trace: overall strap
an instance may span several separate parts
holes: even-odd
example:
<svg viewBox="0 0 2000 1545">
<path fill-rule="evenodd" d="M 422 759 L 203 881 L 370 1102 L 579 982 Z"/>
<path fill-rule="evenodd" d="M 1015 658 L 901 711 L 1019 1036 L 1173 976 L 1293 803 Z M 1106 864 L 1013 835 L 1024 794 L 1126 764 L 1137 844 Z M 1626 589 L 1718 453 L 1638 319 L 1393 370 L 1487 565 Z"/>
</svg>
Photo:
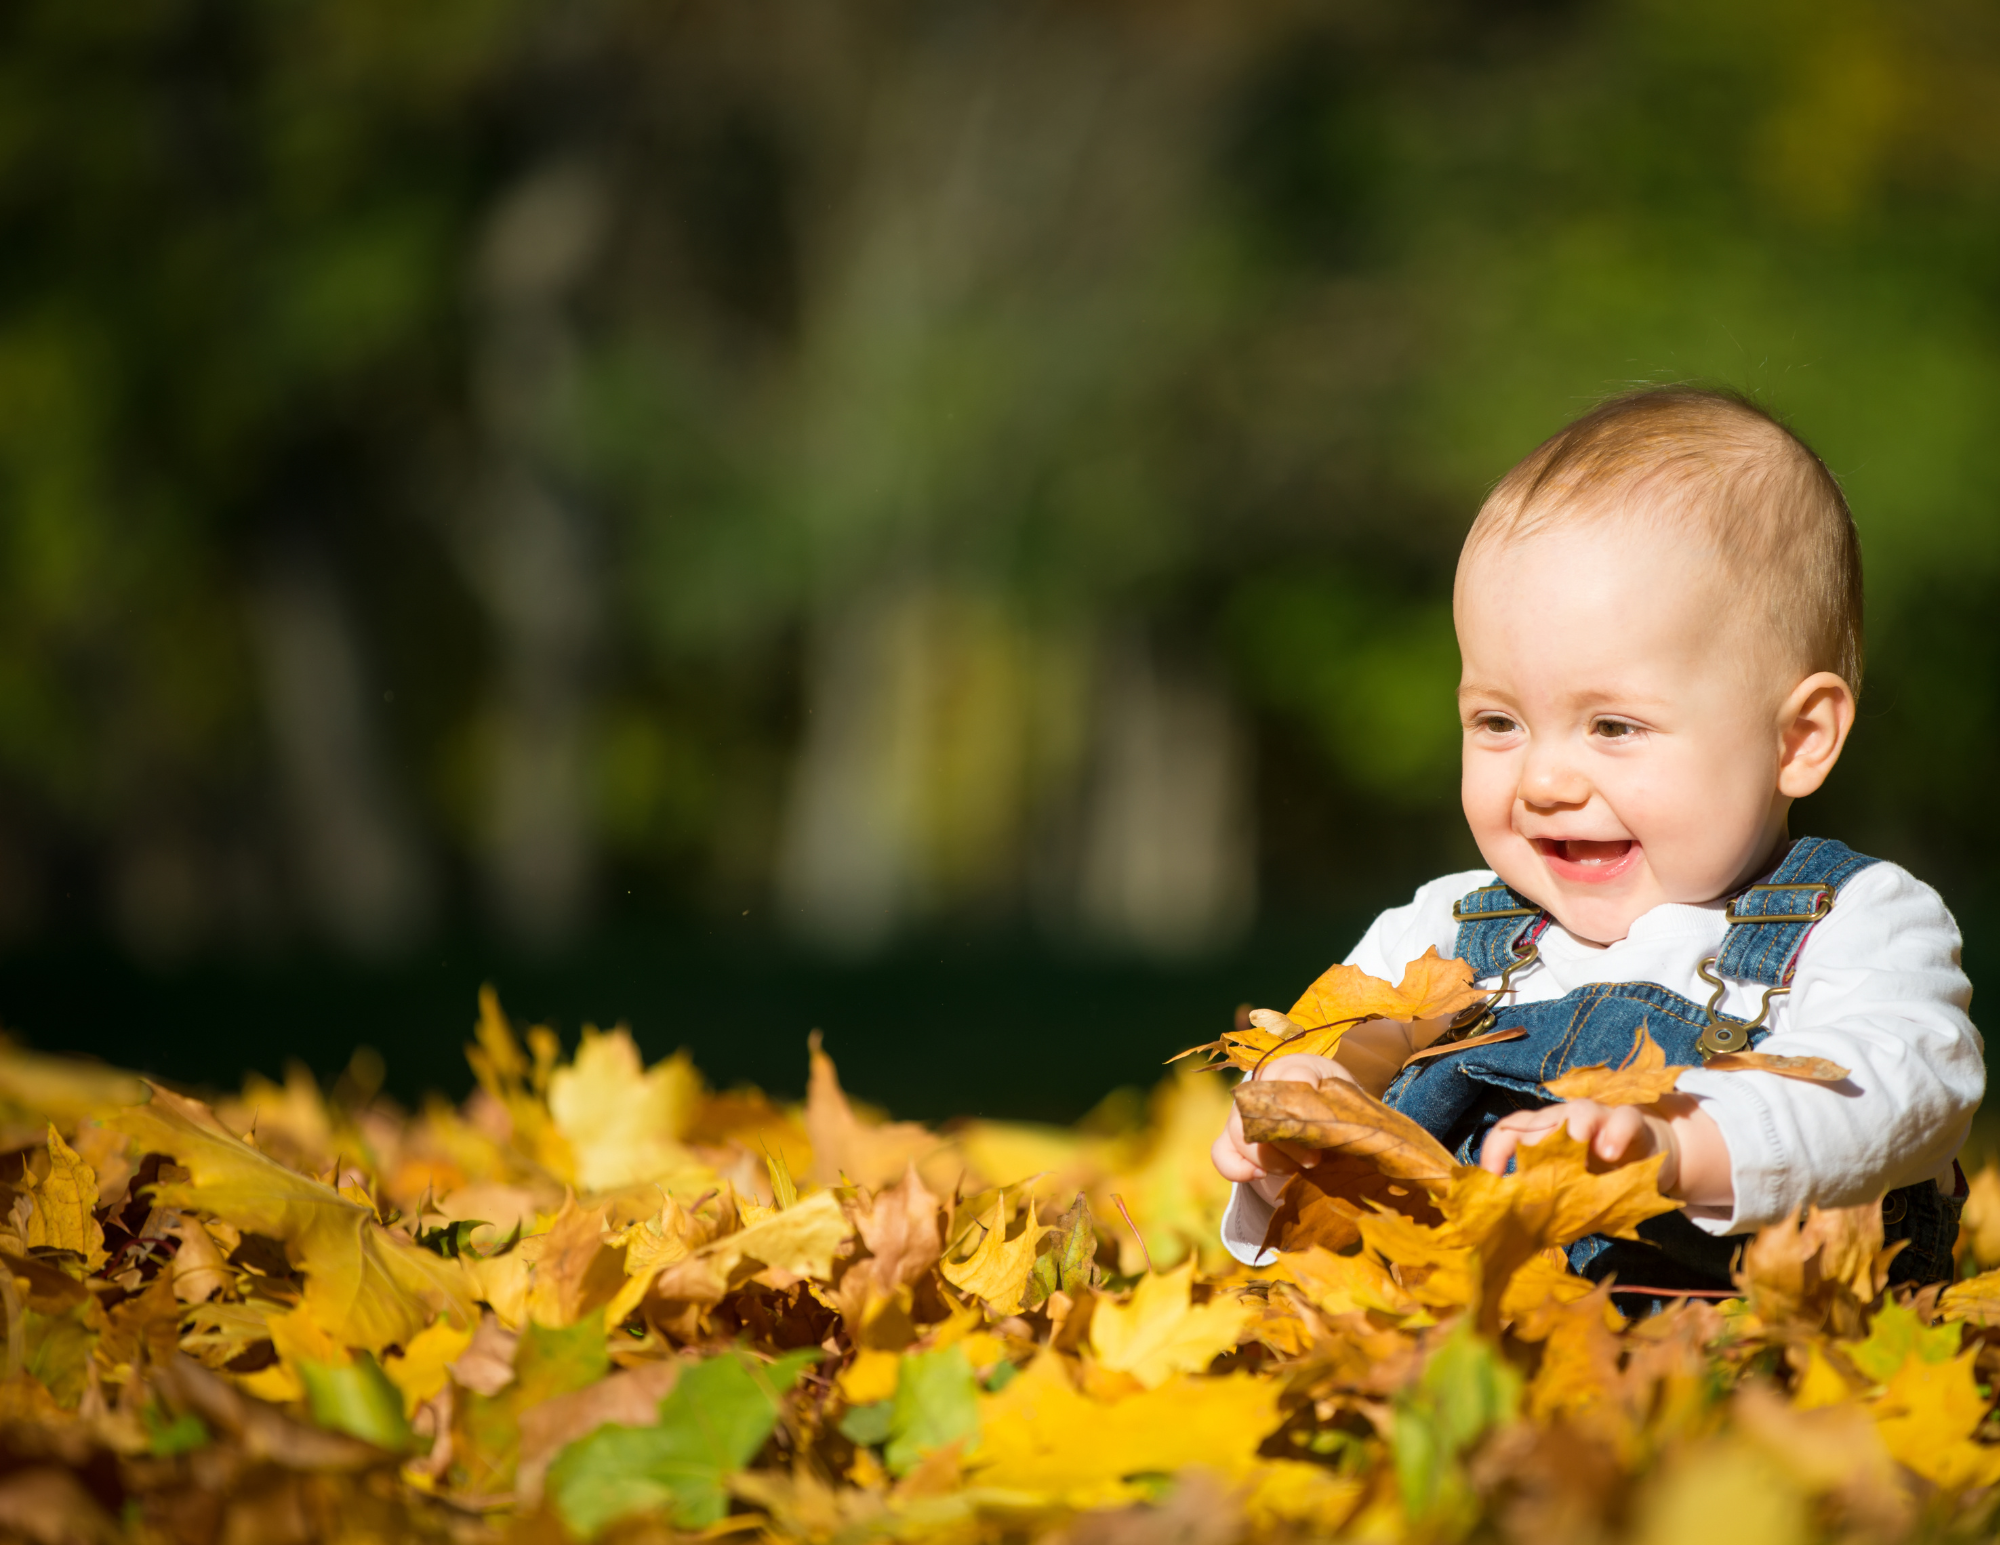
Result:
<svg viewBox="0 0 2000 1545">
<path fill-rule="evenodd" d="M 1727 909 L 1728 927 L 1713 969 L 1719 976 L 1779 988 L 1789 986 L 1801 949 L 1811 929 L 1831 911 L 1838 891 L 1848 880 L 1880 860 L 1855 853 L 1839 841 L 1805 837 L 1795 841 L 1769 879 L 1753 885 L 1731 900 Z"/>
<path fill-rule="evenodd" d="M 1501 882 L 1473 890 L 1453 905 L 1453 918 L 1459 924 L 1454 947 L 1456 957 L 1471 963 L 1476 979 L 1500 975 L 1519 962 L 1525 945 L 1538 936 L 1548 922 L 1543 910 Z"/>
</svg>

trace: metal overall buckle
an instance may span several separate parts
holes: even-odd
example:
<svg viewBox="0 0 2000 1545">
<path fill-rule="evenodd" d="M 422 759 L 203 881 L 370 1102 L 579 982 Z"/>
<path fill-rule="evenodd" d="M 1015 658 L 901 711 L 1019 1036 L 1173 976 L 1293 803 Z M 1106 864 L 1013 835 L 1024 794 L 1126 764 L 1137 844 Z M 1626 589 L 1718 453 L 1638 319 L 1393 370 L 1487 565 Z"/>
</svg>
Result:
<svg viewBox="0 0 2000 1545">
<path fill-rule="evenodd" d="M 1499 983 L 1490 993 L 1485 1003 L 1476 1005 L 1466 1011 L 1432 1044 L 1442 1046 L 1482 1034 L 1494 1025 L 1496 1018 L 1495 1006 L 1509 990 L 1513 976 L 1535 962 L 1539 955 L 1539 944 L 1531 940 L 1526 947 L 1502 972 Z M 1495 913 L 1483 916 L 1514 915 Z M 1521 915 L 1540 915 L 1531 911 Z"/>
<path fill-rule="evenodd" d="M 1825 918 L 1831 911 L 1836 895 L 1836 888 L 1824 882 L 1799 882 L 1795 883 L 1765 883 L 1752 885 L 1731 899 L 1725 910 L 1726 919 L 1731 924 L 1815 923 Z M 1766 914 L 1756 913 L 1746 914 L 1737 912 L 1737 903 L 1752 893 L 1759 892 L 1798 891 L 1815 893 L 1811 911 L 1804 913 L 1791 912 Z"/>
<path fill-rule="evenodd" d="M 1711 972 L 1719 957 L 1712 956 L 1697 965 L 1698 975 L 1716 989 L 1706 1007 L 1707 1024 L 1696 1041 L 1696 1049 L 1705 1062 L 1714 1056 L 1745 1051 L 1750 1047 L 1750 1033 L 1765 1023 L 1774 997 L 1789 993 L 1789 986 L 1774 986 L 1765 990 L 1759 1010 L 1753 1019 L 1742 1022 L 1720 1018 L 1719 1006 L 1728 989 L 1728 983 Z M 1747 919 L 1743 920 L 1799 921 L 1797 917 L 1778 919 Z"/>
</svg>

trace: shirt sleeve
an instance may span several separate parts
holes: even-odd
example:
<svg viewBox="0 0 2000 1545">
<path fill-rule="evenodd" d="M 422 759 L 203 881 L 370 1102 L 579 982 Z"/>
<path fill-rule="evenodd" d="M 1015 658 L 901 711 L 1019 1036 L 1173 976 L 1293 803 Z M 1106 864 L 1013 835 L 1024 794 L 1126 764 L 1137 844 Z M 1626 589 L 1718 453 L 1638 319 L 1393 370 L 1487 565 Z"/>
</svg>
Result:
<svg viewBox="0 0 2000 1545">
<path fill-rule="evenodd" d="M 1454 948 L 1456 926 L 1451 915 L 1452 905 L 1467 892 L 1493 880 L 1493 873 L 1481 870 L 1443 876 L 1420 887 L 1410 903 L 1380 913 L 1342 963 L 1358 966 L 1375 976 L 1394 982 L 1400 980 L 1406 966 L 1433 946 L 1448 956 Z M 1235 1184 L 1221 1226 L 1221 1240 L 1231 1256 L 1247 1265 L 1262 1265 L 1275 1258 L 1275 1252 L 1259 1252 L 1273 1209 L 1249 1185 Z"/>
<path fill-rule="evenodd" d="M 1678 1082 L 1717 1123 L 1730 1151 L 1735 1200 L 1730 1211 L 1689 1209 L 1692 1220 L 1713 1235 L 1747 1232 L 1772 1224 L 1804 1205 L 1843 1206 L 1865 1203 L 1890 1189 L 1936 1178 L 1950 1167 L 1984 1092 L 1983 1041 L 1969 1018 L 1971 987 L 1960 965 L 1960 931 L 1938 894 L 1896 865 L 1879 862 L 1848 882 L 1828 916 L 1806 938 L 1789 996 L 1773 1000 L 1773 1030 L 1758 1049 L 1775 1055 L 1822 1057 L 1850 1070 L 1847 1081 L 1825 1086 L 1766 1073 L 1690 1070 Z"/>
</svg>

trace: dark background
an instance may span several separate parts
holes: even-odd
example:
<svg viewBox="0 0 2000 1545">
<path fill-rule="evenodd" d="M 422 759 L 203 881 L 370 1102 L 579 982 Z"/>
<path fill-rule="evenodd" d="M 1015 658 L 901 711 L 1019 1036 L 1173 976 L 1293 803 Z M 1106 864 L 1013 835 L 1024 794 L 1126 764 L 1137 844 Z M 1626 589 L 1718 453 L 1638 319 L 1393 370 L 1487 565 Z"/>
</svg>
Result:
<svg viewBox="0 0 2000 1545">
<path fill-rule="evenodd" d="M 2000 727 L 2000 350 L 2000 17 L 1983 4 L 1737 3 L 765 3 L 143 0 L 113 8 L 25 2 L 0 13 L 0 1025 L 32 1043 L 219 1084 L 299 1058 L 326 1075 L 372 1044 L 402 1095 L 467 1084 L 459 1051 L 485 980 L 519 1018 L 630 1024 L 650 1054 L 689 1044 L 711 1077 L 797 1092 L 816 1025 L 858 1092 L 927 1119 L 972 1111 L 1067 1119 L 1223 1024 L 1238 1001 L 1283 1002 L 1421 879 L 1474 861 L 1456 811 L 1449 575 L 1482 490 L 1538 440 L 1609 391 L 1686 378 L 1747 389 L 1819 448 L 1850 491 L 1869 563 L 1869 676 L 1848 760 L 1793 825 L 1908 864 L 1959 911 L 1975 981 L 2000 942 L 1988 791 Z"/>
</svg>

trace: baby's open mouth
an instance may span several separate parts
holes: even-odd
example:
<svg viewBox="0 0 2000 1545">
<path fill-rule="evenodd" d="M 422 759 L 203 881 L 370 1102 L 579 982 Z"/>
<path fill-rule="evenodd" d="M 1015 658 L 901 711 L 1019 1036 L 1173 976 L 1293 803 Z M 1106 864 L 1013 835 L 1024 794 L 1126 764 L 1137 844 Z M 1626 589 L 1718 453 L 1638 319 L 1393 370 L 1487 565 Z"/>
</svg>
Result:
<svg viewBox="0 0 2000 1545">
<path fill-rule="evenodd" d="M 1609 879 L 1622 872 L 1636 851 L 1638 845 L 1631 838 L 1612 841 L 1535 838 L 1534 845 L 1555 871 L 1567 878 L 1582 880 L 1600 880 Z"/>
</svg>

